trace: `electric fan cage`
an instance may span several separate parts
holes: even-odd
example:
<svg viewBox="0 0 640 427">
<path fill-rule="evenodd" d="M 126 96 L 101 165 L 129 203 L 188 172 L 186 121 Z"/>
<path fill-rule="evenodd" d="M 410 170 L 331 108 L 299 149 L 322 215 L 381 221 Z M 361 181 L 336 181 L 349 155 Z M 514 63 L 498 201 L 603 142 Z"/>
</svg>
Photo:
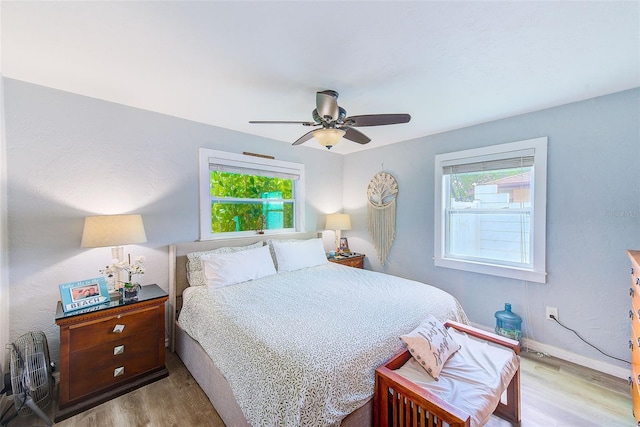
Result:
<svg viewBox="0 0 640 427">
<path fill-rule="evenodd" d="M 25 402 L 25 396 L 29 395 L 37 406 L 42 409 L 48 407 L 51 402 L 53 383 L 47 339 L 43 332 L 29 332 L 17 338 L 13 343 L 6 345 L 10 353 L 10 365 L 11 381 L 14 398 L 14 403 L 20 415 L 30 415 L 33 411 Z"/>
</svg>

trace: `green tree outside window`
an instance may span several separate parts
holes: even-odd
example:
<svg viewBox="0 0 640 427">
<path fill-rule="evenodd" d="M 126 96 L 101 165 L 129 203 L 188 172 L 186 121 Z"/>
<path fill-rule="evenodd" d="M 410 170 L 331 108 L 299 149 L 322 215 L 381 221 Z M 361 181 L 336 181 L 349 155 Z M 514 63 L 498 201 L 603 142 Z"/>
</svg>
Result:
<svg viewBox="0 0 640 427">
<path fill-rule="evenodd" d="M 210 188 L 212 223 L 211 227 L 212 233 L 218 233 L 266 229 L 270 230 L 288 228 L 294 228 L 294 208 L 293 179 L 227 172 L 212 170 L 210 174 Z"/>
</svg>

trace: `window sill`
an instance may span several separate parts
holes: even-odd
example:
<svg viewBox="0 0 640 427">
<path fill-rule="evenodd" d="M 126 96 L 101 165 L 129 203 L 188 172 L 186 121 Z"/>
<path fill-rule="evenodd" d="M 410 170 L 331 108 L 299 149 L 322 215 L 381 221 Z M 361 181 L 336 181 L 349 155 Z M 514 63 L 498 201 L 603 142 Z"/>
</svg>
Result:
<svg viewBox="0 0 640 427">
<path fill-rule="evenodd" d="M 282 230 L 284 231 L 266 231 L 262 234 L 257 233 L 256 231 L 252 232 L 231 232 L 219 235 L 209 237 L 205 238 L 201 238 L 196 241 L 204 241 L 227 240 L 254 238 L 262 239 L 260 238 L 267 238 L 270 236 L 277 236 L 281 239 L 283 235 L 286 236 L 291 236 L 291 238 L 297 238 L 302 237 L 308 235 L 308 232 L 298 231 Z"/>
<path fill-rule="evenodd" d="M 434 265 L 438 267 L 442 267 L 484 274 L 521 280 L 539 283 L 546 283 L 546 272 L 536 271 L 499 265 L 475 262 L 441 258 L 434 258 Z"/>
</svg>

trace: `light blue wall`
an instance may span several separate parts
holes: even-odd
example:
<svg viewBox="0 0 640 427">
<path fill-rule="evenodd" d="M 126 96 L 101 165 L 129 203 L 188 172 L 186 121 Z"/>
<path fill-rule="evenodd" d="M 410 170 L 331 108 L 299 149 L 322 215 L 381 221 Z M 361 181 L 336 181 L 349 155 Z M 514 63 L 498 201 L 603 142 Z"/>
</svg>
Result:
<svg viewBox="0 0 640 427">
<path fill-rule="evenodd" d="M 615 94 L 396 144 L 345 156 L 343 184 L 345 211 L 352 213 L 352 230 L 345 233 L 353 250 L 366 253 L 369 268 L 430 283 L 449 291 L 460 300 L 472 322 L 491 327 L 495 325 L 494 313 L 508 301 L 524 319 L 524 335 L 533 340 L 590 358 L 623 367 L 628 365 L 605 357 L 553 322 L 545 319 L 545 306 L 558 307 L 560 320 L 607 353 L 628 360 L 629 262 L 624 250 L 640 247 L 640 88 Z M 548 136 L 547 264 L 548 280 L 546 284 L 527 283 L 515 280 L 434 267 L 433 261 L 434 179 L 434 155 L 443 153 L 527 139 Z M 369 181 L 381 168 L 395 176 L 398 182 L 396 238 L 387 262 L 381 266 L 370 243 L 366 222 L 366 189 Z M 429 120 L 429 117 L 413 117 L 412 120 Z"/>
<path fill-rule="evenodd" d="M 306 175 L 306 228 L 310 231 L 323 229 L 325 214 L 340 210 L 342 197 L 341 182 L 343 157 L 337 154 L 266 139 L 51 89 L 5 78 L 6 152 L 8 187 L 9 268 L 10 296 L 10 339 L 31 330 L 42 330 L 47 334 L 54 360 L 58 351 L 58 331 L 54 318 L 59 284 L 100 276 L 98 270 L 111 261 L 110 248 L 83 249 L 80 244 L 85 216 L 95 214 L 142 213 L 148 240 L 146 244 L 125 246 L 125 253 L 147 256 L 146 271 L 141 283 L 156 283 L 168 290 L 168 244 L 196 240 L 198 236 L 198 147 L 205 147 L 237 153 L 244 151 L 272 155 L 279 160 L 304 163 Z"/>
<path fill-rule="evenodd" d="M 85 214 L 134 212 L 143 214 L 149 242 L 130 249 L 149 259 L 145 281 L 167 287 L 168 270 L 166 244 L 197 239 L 197 148 L 206 147 L 234 152 L 247 151 L 275 155 L 277 159 L 305 163 L 307 179 L 306 229 L 323 229 L 324 214 L 342 208 L 351 213 L 353 230 L 344 232 L 353 250 L 367 253 L 367 267 L 434 284 L 457 296 L 473 322 L 493 327 L 493 313 L 509 301 L 523 318 L 526 337 L 564 350 L 620 366 L 579 341 L 573 334 L 544 319 L 544 306 L 558 306 L 561 320 L 608 353 L 627 359 L 628 321 L 628 271 L 627 248 L 640 248 L 640 93 L 638 89 L 344 156 L 257 137 L 4 78 L 7 159 L 11 339 L 29 330 L 45 330 L 51 343 L 52 356 L 57 357 L 57 326 L 52 322 L 60 283 L 98 276 L 97 269 L 111 257 L 107 249 L 80 249 L 79 244 Z M 548 284 L 535 284 L 433 267 L 433 204 L 434 156 L 441 153 L 538 137 L 549 136 L 547 247 Z M 399 182 L 396 239 L 384 269 L 378 264 L 366 227 L 366 188 L 371 177 L 382 169 L 393 174 Z"/>
</svg>

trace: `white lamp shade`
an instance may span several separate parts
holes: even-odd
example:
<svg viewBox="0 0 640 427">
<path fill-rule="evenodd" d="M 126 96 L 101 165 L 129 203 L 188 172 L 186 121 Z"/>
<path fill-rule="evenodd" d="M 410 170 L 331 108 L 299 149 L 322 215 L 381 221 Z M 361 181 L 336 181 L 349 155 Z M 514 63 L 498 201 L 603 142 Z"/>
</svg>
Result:
<svg viewBox="0 0 640 427">
<path fill-rule="evenodd" d="M 349 214 L 331 214 L 327 215 L 325 228 L 329 230 L 351 230 L 351 223 Z"/>
<path fill-rule="evenodd" d="M 346 132 L 346 131 L 339 129 L 330 128 L 328 129 L 320 129 L 313 132 L 314 138 L 323 146 L 330 148 L 335 145 L 336 145 Z"/>
<path fill-rule="evenodd" d="M 81 247 L 89 248 L 100 247 L 118 246 L 130 244 L 145 243 L 147 239 L 141 215 L 106 215 L 104 216 L 90 216 L 85 218 Z"/>
</svg>

